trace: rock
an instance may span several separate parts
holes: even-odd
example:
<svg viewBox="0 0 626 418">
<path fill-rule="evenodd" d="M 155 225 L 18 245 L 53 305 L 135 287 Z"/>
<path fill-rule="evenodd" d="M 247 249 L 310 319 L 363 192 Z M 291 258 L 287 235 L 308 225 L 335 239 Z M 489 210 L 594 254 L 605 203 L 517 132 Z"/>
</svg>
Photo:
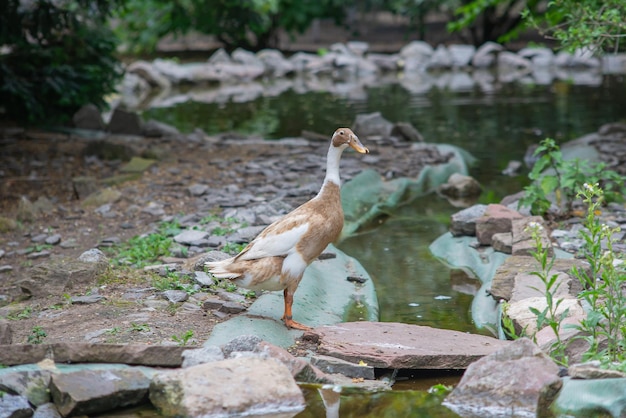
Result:
<svg viewBox="0 0 626 418">
<path fill-rule="evenodd" d="M 207 286 L 207 287 L 212 285 L 216 283 L 215 282 L 208 274 L 203 271 L 194 271 L 193 276 L 195 281 L 199 284 L 203 286 Z"/>
<path fill-rule="evenodd" d="M 34 259 L 45 258 L 50 256 L 51 254 L 50 252 L 46 250 L 41 250 L 43 251 L 36 252 L 32 252 L 27 255 L 27 258 L 32 260 Z"/>
<path fill-rule="evenodd" d="M 521 162 L 516 160 L 511 160 L 507 165 L 507 166 L 502 172 L 503 175 L 511 176 L 511 177 L 519 175 L 520 171 L 522 167 L 522 163 Z"/>
<path fill-rule="evenodd" d="M 190 195 L 195 196 L 201 196 L 205 194 L 209 189 L 209 186 L 202 184 L 194 184 L 190 186 L 187 189 Z"/>
<path fill-rule="evenodd" d="M 122 193 L 115 189 L 110 188 L 106 188 L 95 192 L 86 197 L 82 203 L 82 206 L 87 207 L 93 206 L 98 207 L 108 203 L 114 203 L 121 199 Z"/>
<path fill-rule="evenodd" d="M 174 241 L 180 244 L 187 245 L 198 245 L 202 241 L 209 235 L 206 231 L 194 230 L 186 230 L 173 237 Z"/>
<path fill-rule="evenodd" d="M 156 71 L 157 71 L 169 80 L 172 84 L 179 84 L 183 82 L 188 82 L 193 81 L 189 70 L 189 66 L 182 65 L 173 60 L 169 59 L 155 59 L 152 64 Z"/>
<path fill-rule="evenodd" d="M 0 391 L 4 391 L 22 396 L 27 399 L 30 404 L 37 406 L 45 404 L 50 402 L 49 384 L 51 380 L 52 371 L 39 368 L 32 368 L 25 370 L 14 370 L 10 369 L 3 369 L 0 373 Z M 0 413 L 3 411 L 0 408 Z"/>
<path fill-rule="evenodd" d="M 276 77 L 282 77 L 293 72 L 294 70 L 294 64 L 285 58 L 281 51 L 274 49 L 265 49 L 258 52 L 257 56 L 262 62 L 266 69 L 266 72 Z"/>
<path fill-rule="evenodd" d="M 255 348 L 255 352 L 273 359 L 277 360 L 287 367 L 295 380 L 302 383 L 331 383 L 330 379 L 317 367 L 304 359 L 295 357 L 285 349 L 271 344 L 265 341 L 261 341 Z"/>
<path fill-rule="evenodd" d="M 227 51 L 223 48 L 219 48 L 214 52 L 208 60 L 208 63 L 213 64 L 231 64 L 233 61 Z"/>
<path fill-rule="evenodd" d="M 44 242 L 49 245 L 56 245 L 60 243 L 61 241 L 61 235 L 59 234 L 53 234 L 53 235 L 46 237 L 45 241 Z"/>
<path fill-rule="evenodd" d="M 532 272 L 541 272 L 541 267 L 534 257 L 526 256 L 511 256 L 506 259 L 503 264 L 498 267 L 491 282 L 490 294 L 495 300 L 518 301 L 530 297 L 535 297 L 544 294 L 544 286 Z M 574 298 L 582 289 L 579 280 L 570 273 L 573 267 L 587 272 L 590 266 L 582 260 L 572 259 L 555 259 L 550 274 L 558 274 L 559 278 L 557 282 L 559 289 L 556 295 L 561 296 L 568 295 Z M 533 287 L 541 289 L 538 291 L 531 288 Z"/>
<path fill-rule="evenodd" d="M 240 313 L 246 310 L 247 308 L 243 305 L 237 302 L 234 302 L 226 301 L 219 307 L 218 311 L 225 313 L 231 314 L 235 314 Z"/>
<path fill-rule="evenodd" d="M 221 348 L 223 352 L 226 357 L 230 357 L 233 352 L 238 352 L 249 351 L 253 352 L 256 351 L 259 345 L 263 340 L 255 335 L 242 335 L 231 340 Z"/>
<path fill-rule="evenodd" d="M 365 322 L 353 322 L 315 328 L 312 332 L 319 335 L 320 343 L 318 353 L 338 358 L 355 363 L 363 361 L 372 367 L 394 369 L 464 369 L 471 363 L 509 343 L 489 337 L 416 325 L 393 323 Z M 429 344 L 422 343 L 429 340 Z"/>
<path fill-rule="evenodd" d="M 125 173 L 143 173 L 151 167 L 157 162 L 153 159 L 149 159 L 133 156 L 130 161 L 125 164 L 120 168 L 120 172 Z"/>
<path fill-rule="evenodd" d="M 18 225 L 18 223 L 13 219 L 2 216 L 0 216 L 0 233 L 8 232 L 17 229 Z"/>
<path fill-rule="evenodd" d="M 474 55 L 472 59 L 472 66 L 476 68 L 486 68 L 492 66 L 496 61 L 496 54 L 504 50 L 503 46 L 494 42 L 486 42 L 479 47 Z"/>
<path fill-rule="evenodd" d="M 70 293 L 74 289 L 79 289 L 85 286 L 94 286 L 99 273 L 100 275 L 107 266 L 101 263 L 92 263 L 75 260 L 52 259 L 45 263 L 33 267 L 29 278 L 23 279 L 17 282 L 23 292 L 33 297 L 54 297 L 61 296 L 66 293 Z"/>
<path fill-rule="evenodd" d="M 0 345 L 5 345 L 12 344 L 12 329 L 10 323 L 6 321 L 2 320 L 0 320 Z"/>
<path fill-rule="evenodd" d="M 180 135 L 180 131 L 175 127 L 171 125 L 152 119 L 150 119 L 142 124 L 142 135 L 148 137 L 174 137 Z"/>
<path fill-rule="evenodd" d="M 494 250 L 507 254 L 512 254 L 512 242 L 513 238 L 511 233 L 495 233 L 492 238 L 492 246 Z"/>
<path fill-rule="evenodd" d="M 157 87 L 164 90 L 169 90 L 171 87 L 171 83 L 169 79 L 163 75 L 150 63 L 145 61 L 140 60 L 132 63 L 127 67 L 126 72 L 133 73 L 138 75 L 148 82 L 149 86 Z"/>
<path fill-rule="evenodd" d="M 323 372 L 333 374 L 339 374 L 353 378 L 361 378 L 371 380 L 375 379 L 375 371 L 374 367 L 367 365 L 364 361 L 361 365 L 361 362 L 357 364 L 333 357 L 321 355 L 315 355 L 311 357 L 311 364 L 317 367 Z"/>
<path fill-rule="evenodd" d="M 182 353 L 185 348 L 176 346 L 167 346 L 136 344 L 118 344 L 64 343 L 30 345 L 26 344 L 16 345 L 0 345 L 0 364 L 8 366 L 32 363 L 36 363 L 46 358 L 52 358 L 59 363 L 80 363 L 84 362 L 99 363 L 121 363 L 133 365 L 140 365 L 162 367 L 179 367 L 182 363 Z"/>
<path fill-rule="evenodd" d="M 16 212 L 16 219 L 23 222 L 31 222 L 37 218 L 39 214 L 33 204 L 26 196 L 22 196 L 19 201 Z"/>
<path fill-rule="evenodd" d="M 522 338 L 471 364 L 467 369 L 456 388 L 447 396 L 443 404 L 461 416 L 473 416 L 489 410 L 489 416 L 536 416 L 537 410 L 543 410 L 556 396 L 562 385 L 558 366 L 533 343 L 528 338 Z"/>
<path fill-rule="evenodd" d="M 545 296 L 527 298 L 509 303 L 506 314 L 513 322 L 517 334 L 532 335 L 538 330 L 537 325 L 537 315 L 531 312 L 530 307 L 542 312 L 547 308 L 547 302 Z M 584 310 L 578 300 L 570 297 L 571 298 L 559 298 L 561 301 L 555 311 L 555 315 L 562 318 L 573 317 L 584 317 Z M 567 310 L 567 314 L 563 314 Z M 544 323 L 544 327 L 548 325 Z"/>
<path fill-rule="evenodd" d="M 102 370 L 85 370 L 60 374 L 53 374 L 50 386 L 50 393 L 59 412 L 64 416 L 97 414 L 118 408 L 135 405 L 144 402 L 147 396 L 150 379 L 140 369 L 126 368 L 111 368 Z"/>
<path fill-rule="evenodd" d="M 531 61 L 512 52 L 506 51 L 502 51 L 498 54 L 497 63 L 499 67 L 508 67 L 528 69 L 532 67 Z"/>
<path fill-rule="evenodd" d="M 400 49 L 399 54 L 402 62 L 401 66 L 406 73 L 420 72 L 424 70 L 434 51 L 431 45 L 423 41 L 412 41 Z"/>
<path fill-rule="evenodd" d="M 476 51 L 476 47 L 472 45 L 465 45 L 453 44 L 448 46 L 448 50 L 453 68 L 465 67 L 469 66 L 474 55 Z"/>
<path fill-rule="evenodd" d="M 109 261 L 105 254 L 100 250 L 96 248 L 92 248 L 84 252 L 78 257 L 78 261 L 86 263 L 94 263 L 98 264 L 102 263 L 105 264 Z"/>
<path fill-rule="evenodd" d="M 4 394 L 4 395 L 0 397 L 0 418 L 27 418 L 32 417 L 33 411 L 25 397 L 8 394 Z"/>
<path fill-rule="evenodd" d="M 489 204 L 486 209 L 484 215 L 477 219 L 476 224 L 476 234 L 478 241 L 482 245 L 491 245 L 493 234 L 498 233 L 512 232 L 512 220 L 522 218 L 522 215 L 517 212 L 502 205 L 496 204 Z"/>
<path fill-rule="evenodd" d="M 439 186 L 438 190 L 441 194 L 452 197 L 475 197 L 480 195 L 482 191 L 481 185 L 474 178 L 457 173 L 454 173 L 448 178 L 447 182 Z"/>
<path fill-rule="evenodd" d="M 348 49 L 354 55 L 359 57 L 363 57 L 369 49 L 369 45 L 367 42 L 357 41 L 350 41 L 346 43 L 347 50 Z"/>
<path fill-rule="evenodd" d="M 113 112 L 107 127 L 107 131 L 118 134 L 134 135 L 141 136 L 141 118 L 137 113 L 124 110 L 119 107 L 116 107 Z"/>
<path fill-rule="evenodd" d="M 378 67 L 378 69 L 382 71 L 393 72 L 397 71 L 399 68 L 399 64 L 402 60 L 398 54 L 386 54 L 370 53 L 366 56 L 368 60 Z"/>
<path fill-rule="evenodd" d="M 53 403 L 47 403 L 37 407 L 37 408 L 31 418 L 62 418 L 56 407 Z"/>
<path fill-rule="evenodd" d="M 82 129 L 103 131 L 105 127 L 100 110 L 93 104 L 86 104 L 79 109 L 73 116 L 72 120 L 75 128 Z"/>
<path fill-rule="evenodd" d="M 541 243 L 542 248 L 546 251 L 549 257 L 552 257 L 554 253 L 552 243 L 549 237 L 549 232 L 541 216 L 532 216 L 512 220 L 512 254 L 521 256 L 530 255 L 537 249 L 535 240 L 532 235 L 535 228 Z M 533 224 L 538 226 L 533 229 Z"/>
<path fill-rule="evenodd" d="M 452 59 L 446 45 L 438 45 L 427 64 L 425 68 L 432 69 L 446 69 L 452 67 Z"/>
<path fill-rule="evenodd" d="M 416 142 L 423 142 L 424 139 L 420 132 L 411 124 L 407 122 L 397 122 L 393 127 L 389 135 L 400 138 L 407 141 Z"/>
<path fill-rule="evenodd" d="M 167 300 L 171 303 L 181 303 L 186 301 L 190 298 L 187 292 L 180 290 L 167 290 L 161 293 L 161 294 L 163 298 Z"/>
<path fill-rule="evenodd" d="M 375 112 L 373 113 L 357 115 L 353 124 L 352 129 L 360 137 L 364 137 L 381 136 L 385 138 L 389 137 L 394 125 L 383 117 L 380 112 Z"/>
<path fill-rule="evenodd" d="M 568 375 L 574 379 L 603 379 L 624 378 L 626 377 L 626 373 L 620 371 L 603 368 L 599 360 L 598 360 L 570 365 L 568 369 Z"/>
<path fill-rule="evenodd" d="M 269 411 L 276 413 L 298 412 L 304 409 L 305 403 L 303 395 L 286 366 L 271 359 L 251 358 L 230 359 L 199 365 L 168 372 L 156 373 L 150 385 L 150 400 L 163 416 L 187 416 L 248 415 L 259 414 Z"/>
<path fill-rule="evenodd" d="M 488 205 L 480 204 L 475 205 L 457 212 L 451 216 L 451 220 L 450 231 L 453 236 L 460 236 L 464 235 L 471 236 L 476 236 L 476 221 L 484 215 Z"/>
<path fill-rule="evenodd" d="M 265 229 L 265 226 L 247 226 L 249 227 L 238 228 L 237 231 L 227 237 L 227 241 L 237 243 L 248 243 L 250 242 Z"/>
<path fill-rule="evenodd" d="M 215 346 L 208 345 L 197 349 L 189 349 L 185 350 L 182 354 L 183 360 L 182 367 L 185 368 L 207 363 L 220 361 L 226 359 L 222 351 L 219 347 Z"/>
<path fill-rule="evenodd" d="M 532 62 L 533 67 L 548 67 L 552 65 L 554 61 L 554 53 L 551 49 L 544 47 L 526 47 L 519 50 L 517 54 L 521 57 L 528 59 Z"/>
<path fill-rule="evenodd" d="M 103 296 L 98 294 L 93 294 L 89 295 L 72 297 L 71 299 L 71 303 L 74 304 L 92 304 L 97 303 L 101 301 L 106 300 L 106 297 Z"/>
</svg>

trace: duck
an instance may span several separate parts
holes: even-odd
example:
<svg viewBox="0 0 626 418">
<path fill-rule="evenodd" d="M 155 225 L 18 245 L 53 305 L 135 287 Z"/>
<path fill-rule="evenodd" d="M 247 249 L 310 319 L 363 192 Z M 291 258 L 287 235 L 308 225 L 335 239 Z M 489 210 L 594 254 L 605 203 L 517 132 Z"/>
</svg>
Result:
<svg viewBox="0 0 626 418">
<path fill-rule="evenodd" d="M 288 329 L 307 330 L 311 328 L 294 320 L 292 310 L 294 295 L 308 265 L 316 259 L 330 243 L 335 242 L 339 237 L 343 228 L 344 218 L 340 192 L 341 185 L 339 171 L 341 155 L 349 147 L 362 154 L 369 154 L 369 149 L 365 147 L 350 128 L 339 128 L 333 133 L 327 155 L 325 177 L 320 190 L 315 197 L 303 204 L 268 226 L 245 247 L 239 254 L 221 261 L 205 262 L 206 270 L 217 279 L 228 279 L 240 287 L 255 291 L 283 291 L 284 309 L 282 320 Z"/>
</svg>

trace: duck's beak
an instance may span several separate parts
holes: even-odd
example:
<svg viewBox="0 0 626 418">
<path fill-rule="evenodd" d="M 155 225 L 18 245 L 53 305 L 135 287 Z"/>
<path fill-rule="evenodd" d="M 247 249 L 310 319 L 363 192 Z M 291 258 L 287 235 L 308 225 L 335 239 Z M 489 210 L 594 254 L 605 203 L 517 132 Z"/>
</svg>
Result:
<svg viewBox="0 0 626 418">
<path fill-rule="evenodd" d="M 358 137 L 356 135 L 352 134 L 352 139 L 349 143 L 350 147 L 357 151 L 357 152 L 366 154 L 369 153 L 369 149 L 363 146 L 360 141 Z"/>
</svg>

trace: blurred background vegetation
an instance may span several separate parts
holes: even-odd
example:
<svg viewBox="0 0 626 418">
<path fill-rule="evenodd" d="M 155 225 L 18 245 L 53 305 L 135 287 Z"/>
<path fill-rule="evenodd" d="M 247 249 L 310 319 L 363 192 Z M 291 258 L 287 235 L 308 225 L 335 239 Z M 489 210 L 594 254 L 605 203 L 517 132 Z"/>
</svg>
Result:
<svg viewBox="0 0 626 418">
<path fill-rule="evenodd" d="M 5 0 L 0 3 L 0 118 L 22 123 L 62 123 L 84 104 L 93 103 L 103 109 L 106 95 L 113 92 L 122 73 L 119 51 L 129 54 L 153 53 L 160 39 L 167 36 L 195 33 L 211 35 L 229 51 L 239 47 L 254 51 L 268 47 L 280 48 L 280 35 L 297 36 L 321 19 L 332 20 L 338 25 L 350 28 L 358 17 L 368 13 L 383 12 L 409 20 L 408 30 L 421 39 L 428 39 L 427 21 L 433 16 L 446 21 L 451 41 L 478 44 L 491 41 L 507 44 L 530 30 L 556 42 L 558 47 L 570 50 L 581 48 L 615 52 L 620 50 L 620 39 L 626 35 L 626 3 L 622 0 L 565 0 L 557 1 L 523 0 L 238 0 Z"/>
</svg>

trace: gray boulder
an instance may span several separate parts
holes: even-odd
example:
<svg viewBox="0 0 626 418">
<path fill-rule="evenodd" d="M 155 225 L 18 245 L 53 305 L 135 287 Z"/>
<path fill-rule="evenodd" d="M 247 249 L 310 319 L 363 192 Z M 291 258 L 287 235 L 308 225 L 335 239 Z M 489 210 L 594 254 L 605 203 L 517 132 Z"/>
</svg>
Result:
<svg viewBox="0 0 626 418">
<path fill-rule="evenodd" d="M 373 137 L 377 136 L 385 138 L 389 137 L 394 125 L 383 117 L 380 112 L 375 112 L 373 113 L 357 115 L 352 127 L 352 129 L 359 137 Z"/>
<path fill-rule="evenodd" d="M 95 105 L 91 104 L 87 104 L 82 107 L 74 114 L 73 119 L 74 126 L 79 129 L 96 130 L 104 130 L 105 126 L 99 109 Z"/>
<path fill-rule="evenodd" d="M 538 411 L 545 411 L 550 402 L 555 398 L 562 385 L 558 366 L 529 339 L 522 338 L 471 364 L 467 369 L 458 385 L 445 400 L 443 404 L 461 416 L 483 416 L 484 411 L 489 411 L 489 416 L 536 416 Z"/>
<path fill-rule="evenodd" d="M 242 357 L 203 364 L 173 371 L 159 373 L 154 376 L 150 385 L 150 399 L 153 405 L 165 416 L 224 416 L 260 414 L 269 411 L 276 413 L 298 412 L 304 409 L 305 401 L 301 391 L 286 366 L 274 360 L 254 357 Z"/>
</svg>

